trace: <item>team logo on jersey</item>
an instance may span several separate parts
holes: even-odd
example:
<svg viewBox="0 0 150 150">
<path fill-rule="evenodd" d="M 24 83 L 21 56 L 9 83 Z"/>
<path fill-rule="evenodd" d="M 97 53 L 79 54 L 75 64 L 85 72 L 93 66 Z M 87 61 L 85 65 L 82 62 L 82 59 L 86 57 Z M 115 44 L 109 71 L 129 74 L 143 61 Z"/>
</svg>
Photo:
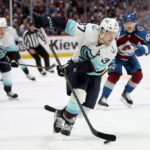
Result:
<svg viewBox="0 0 150 150">
<path fill-rule="evenodd" d="M 121 45 L 118 47 L 119 53 L 123 54 L 121 55 L 132 56 L 134 54 L 136 47 L 136 45 L 132 43 L 131 44 L 128 40 L 128 42 L 122 45 Z"/>
<path fill-rule="evenodd" d="M 114 55 L 116 51 L 112 45 L 112 47 L 111 51 Z"/>
<path fill-rule="evenodd" d="M 150 34 L 147 33 L 146 38 L 145 36 L 146 41 L 150 41 Z"/>
<path fill-rule="evenodd" d="M 139 31 L 143 31 L 145 29 L 141 26 L 137 26 L 137 28 Z"/>
<path fill-rule="evenodd" d="M 92 29 L 95 30 L 99 30 L 99 28 L 98 28 L 94 25 L 92 25 Z"/>
<path fill-rule="evenodd" d="M 120 25 L 119 31 L 123 30 L 122 29 L 122 27 Z"/>
</svg>

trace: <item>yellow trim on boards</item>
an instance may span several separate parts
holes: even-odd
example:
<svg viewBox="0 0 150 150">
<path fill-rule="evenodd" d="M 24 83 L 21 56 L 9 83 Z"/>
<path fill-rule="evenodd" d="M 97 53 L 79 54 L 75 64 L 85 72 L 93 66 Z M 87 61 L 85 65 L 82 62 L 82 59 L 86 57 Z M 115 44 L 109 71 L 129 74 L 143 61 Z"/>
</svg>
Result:
<svg viewBox="0 0 150 150">
<path fill-rule="evenodd" d="M 69 57 L 73 56 L 74 53 L 57 53 L 57 56 L 60 57 Z M 24 59 L 32 58 L 32 56 L 28 54 L 24 55 L 21 55 L 21 58 L 26 58 Z M 50 57 L 54 57 L 53 54 L 49 54 Z"/>
</svg>

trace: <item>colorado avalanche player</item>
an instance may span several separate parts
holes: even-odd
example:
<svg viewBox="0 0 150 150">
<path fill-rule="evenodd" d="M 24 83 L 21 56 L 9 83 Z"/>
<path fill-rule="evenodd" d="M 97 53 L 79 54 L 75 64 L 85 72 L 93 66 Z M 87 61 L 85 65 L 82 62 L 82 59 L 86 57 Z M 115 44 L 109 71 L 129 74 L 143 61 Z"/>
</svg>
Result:
<svg viewBox="0 0 150 150">
<path fill-rule="evenodd" d="M 122 67 L 124 67 L 129 75 L 131 75 L 131 77 L 125 86 L 125 87 L 120 99 L 123 103 L 129 107 L 133 104 L 132 97 L 131 99 L 130 93 L 135 89 L 142 79 L 143 77 L 142 70 L 138 60 L 137 60 L 136 56 L 148 55 L 148 54 L 150 50 L 150 37 L 144 28 L 136 23 L 136 16 L 135 14 L 131 12 L 127 12 L 123 17 L 124 24 L 120 24 L 120 34 L 118 40 L 117 38 L 117 43 L 118 51 L 117 55 L 115 58 L 115 69 L 110 70 L 108 78 L 104 86 L 103 90 L 102 95 L 98 103 L 98 107 L 103 107 L 108 108 L 108 105 L 107 100 L 117 82 L 122 74 Z"/>
<path fill-rule="evenodd" d="M 7 33 L 7 23 L 4 18 L 0 18 L 0 72 L 2 73 L 2 77 L 3 81 L 4 89 L 7 95 L 10 99 L 16 99 L 18 96 L 18 94 L 14 93 L 11 91 L 12 87 L 11 71 L 11 66 L 12 65 L 16 66 L 17 64 L 15 63 L 16 57 L 17 56 L 15 52 L 13 54 L 12 52 L 12 57 L 11 62 L 9 63 L 7 57 L 6 59 L 6 54 L 8 51 L 15 50 L 16 48 L 15 43 L 14 45 L 14 40 L 12 36 L 8 31 Z M 10 63 L 12 63 L 11 64 L 10 66 Z"/>
<path fill-rule="evenodd" d="M 43 19 L 37 19 L 36 25 L 42 26 L 44 27 L 49 26 L 57 28 L 62 29 L 67 33 L 73 35 L 77 38 L 79 45 L 78 50 L 71 60 L 65 65 L 63 69 L 57 67 L 59 76 L 65 72 L 69 79 L 80 101 L 85 107 L 90 105 L 90 108 L 93 109 L 97 100 L 100 88 L 101 79 L 101 75 L 110 63 L 117 53 L 117 48 L 115 39 L 117 35 L 119 30 L 119 26 L 116 20 L 110 18 L 106 18 L 101 22 L 100 26 L 95 24 L 87 23 L 89 24 L 80 24 L 73 20 L 57 17 L 50 17 Z M 54 124 L 54 131 L 57 133 L 61 132 L 61 134 L 68 136 L 70 135 L 73 126 L 76 118 L 79 112 L 79 107 L 74 96 L 69 88 L 67 88 L 67 93 L 70 97 L 70 101 L 67 104 L 63 110 L 56 112 L 56 116 Z"/>
</svg>

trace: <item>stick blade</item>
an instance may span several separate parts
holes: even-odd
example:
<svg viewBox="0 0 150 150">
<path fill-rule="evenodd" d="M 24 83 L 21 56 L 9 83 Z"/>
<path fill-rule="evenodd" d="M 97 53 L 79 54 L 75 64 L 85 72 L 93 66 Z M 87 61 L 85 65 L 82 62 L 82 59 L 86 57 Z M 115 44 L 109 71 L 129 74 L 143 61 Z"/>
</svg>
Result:
<svg viewBox="0 0 150 150">
<path fill-rule="evenodd" d="M 111 134 L 108 134 L 96 131 L 97 130 L 93 130 L 92 133 L 96 136 L 103 139 L 110 141 L 116 141 L 116 136 Z"/>
<path fill-rule="evenodd" d="M 56 112 L 57 109 L 54 108 L 49 106 L 50 105 L 46 105 L 45 104 L 44 109 L 51 112 Z"/>
</svg>

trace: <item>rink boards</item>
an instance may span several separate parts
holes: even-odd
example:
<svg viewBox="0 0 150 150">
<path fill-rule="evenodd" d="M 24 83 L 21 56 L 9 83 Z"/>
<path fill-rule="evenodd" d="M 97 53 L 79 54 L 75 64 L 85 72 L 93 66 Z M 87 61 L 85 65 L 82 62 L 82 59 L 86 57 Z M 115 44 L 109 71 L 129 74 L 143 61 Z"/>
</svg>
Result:
<svg viewBox="0 0 150 150">
<path fill-rule="evenodd" d="M 64 35 L 62 36 L 50 36 L 48 37 L 50 41 L 50 43 L 56 52 L 59 57 L 71 57 L 78 48 L 78 43 L 75 37 L 73 36 Z M 54 57 L 53 56 L 49 48 L 49 46 L 41 41 L 40 41 L 43 46 L 45 47 L 48 52 L 50 57 Z M 21 52 L 22 59 L 23 58 L 31 58 L 31 55 L 27 52 L 29 51 L 24 51 L 26 52 Z"/>
</svg>

